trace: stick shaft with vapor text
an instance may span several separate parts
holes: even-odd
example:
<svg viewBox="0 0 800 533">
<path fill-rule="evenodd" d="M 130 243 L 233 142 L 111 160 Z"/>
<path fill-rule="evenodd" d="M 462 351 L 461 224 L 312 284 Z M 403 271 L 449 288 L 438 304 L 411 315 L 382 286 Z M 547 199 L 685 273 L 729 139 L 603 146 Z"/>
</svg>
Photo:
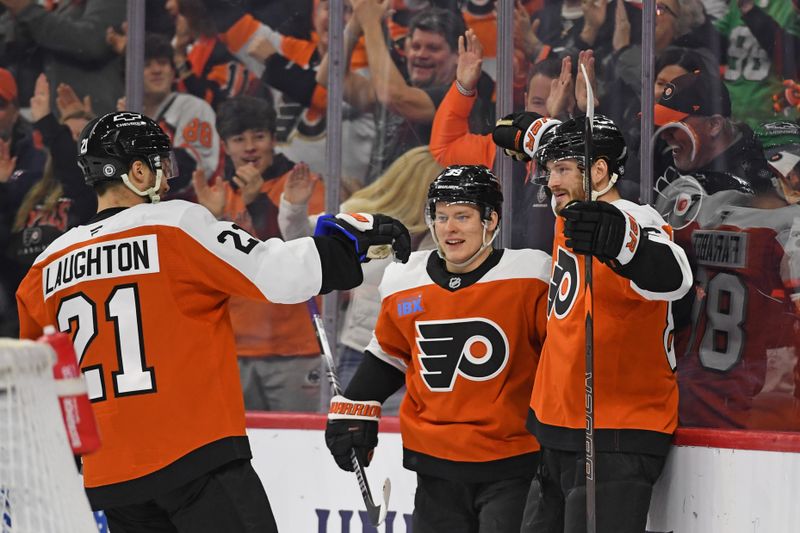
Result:
<svg viewBox="0 0 800 533">
<path fill-rule="evenodd" d="M 594 436 L 594 353 L 593 330 L 593 276 L 592 267 L 593 259 L 591 255 L 587 255 L 585 259 L 584 280 L 585 340 L 585 446 L 586 450 L 585 466 L 586 488 L 586 521 L 587 533 L 595 533 L 596 527 L 595 449 Z M 585 166 L 583 182 L 586 201 L 592 201 L 592 184 L 591 179 L 592 157 L 592 125 L 594 113 L 594 101 L 593 90 L 584 63 L 580 63 L 580 68 L 586 84 L 587 100 L 585 124 L 584 155 Z"/>
<path fill-rule="evenodd" d="M 388 502 L 391 486 L 389 478 L 384 481 L 382 492 L 383 500 L 381 505 L 375 504 L 362 464 L 355 451 L 351 449 L 351 460 L 354 472 L 358 481 L 360 491 L 366 507 L 368 516 L 373 526 L 377 527 L 384 521 L 388 508 Z M 313 297 L 307 303 L 318 341 L 323 359 L 327 368 L 327 374 L 333 395 L 336 396 L 341 395 L 341 387 L 339 383 L 332 351 L 326 335 L 324 324 L 319 312 L 316 302 Z"/>
</svg>

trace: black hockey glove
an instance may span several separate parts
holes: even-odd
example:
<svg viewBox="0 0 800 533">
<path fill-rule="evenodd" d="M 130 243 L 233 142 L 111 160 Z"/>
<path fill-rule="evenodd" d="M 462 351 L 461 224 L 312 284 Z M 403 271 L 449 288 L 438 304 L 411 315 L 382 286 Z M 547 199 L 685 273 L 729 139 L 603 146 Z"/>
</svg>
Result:
<svg viewBox="0 0 800 533">
<path fill-rule="evenodd" d="M 330 236 L 345 238 L 353 244 L 359 261 L 363 263 L 367 262 L 371 259 L 381 259 L 387 257 L 394 252 L 395 258 L 404 263 L 408 261 L 411 250 L 411 242 L 408 230 L 402 223 L 388 216 L 379 214 L 353 213 L 341 213 L 336 215 L 324 215 L 319 217 L 315 231 L 315 236 Z"/>
<path fill-rule="evenodd" d="M 596 256 L 603 263 L 610 263 L 614 266 L 627 264 L 634 256 L 642 234 L 641 229 L 633 218 L 610 203 L 597 201 L 581 202 L 571 202 L 560 214 L 565 219 L 564 230 L 566 245 L 579 254 Z"/>
<path fill-rule="evenodd" d="M 381 403 L 374 401 L 353 401 L 341 396 L 334 396 L 331 401 L 325 435 L 326 444 L 339 467 L 346 471 L 354 471 L 350 452 L 354 449 L 363 466 L 369 466 L 375 448 L 378 442 L 378 422 L 381 410 Z"/>
<path fill-rule="evenodd" d="M 537 113 L 524 111 L 507 115 L 497 121 L 492 135 L 494 143 L 503 149 L 506 154 L 519 161 L 530 161 L 538 147 L 541 137 L 550 127 L 560 123 L 557 119 L 543 117 Z"/>
</svg>

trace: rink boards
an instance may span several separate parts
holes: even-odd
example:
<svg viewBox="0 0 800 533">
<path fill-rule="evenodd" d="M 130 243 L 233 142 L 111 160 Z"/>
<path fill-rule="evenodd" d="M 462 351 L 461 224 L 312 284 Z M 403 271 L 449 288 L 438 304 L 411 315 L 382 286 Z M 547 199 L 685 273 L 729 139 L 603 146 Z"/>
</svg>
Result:
<svg viewBox="0 0 800 533">
<path fill-rule="evenodd" d="M 787 433 L 698 430 L 681 429 L 676 437 L 665 471 L 654 493 L 648 529 L 655 532 L 696 533 L 785 533 L 800 531 L 800 508 L 796 500 L 800 490 L 800 434 Z M 355 476 L 337 468 L 324 443 L 324 416 L 249 412 L 248 429 L 254 455 L 254 464 L 267 490 L 280 530 L 287 533 L 367 533 L 376 531 L 367 525 Z M 373 492 L 378 493 L 385 477 L 391 478 L 392 489 L 387 520 L 377 531 L 383 533 L 406 533 L 411 531 L 410 518 L 416 481 L 414 474 L 402 468 L 402 453 L 397 418 L 387 417 L 381 421 L 380 443 L 367 473 Z"/>
</svg>

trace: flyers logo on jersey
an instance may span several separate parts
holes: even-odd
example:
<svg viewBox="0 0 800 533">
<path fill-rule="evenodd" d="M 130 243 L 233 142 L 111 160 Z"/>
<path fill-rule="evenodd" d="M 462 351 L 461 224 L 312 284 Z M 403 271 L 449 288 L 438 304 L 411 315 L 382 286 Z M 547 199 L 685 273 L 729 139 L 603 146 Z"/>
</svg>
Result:
<svg viewBox="0 0 800 533">
<path fill-rule="evenodd" d="M 421 371 L 420 375 L 427 386 L 432 392 L 448 392 L 453 390 L 458 375 L 472 381 L 484 381 L 492 379 L 502 371 L 508 362 L 509 354 L 508 340 L 503 330 L 493 321 L 483 318 L 468 318 L 455 320 L 420 321 L 416 323 L 418 354 Z"/>
<path fill-rule="evenodd" d="M 557 318 L 563 318 L 569 314 L 576 300 L 580 281 L 577 257 L 572 253 L 559 246 L 556 261 L 553 267 L 548 295 L 548 320 L 554 311 Z"/>
</svg>

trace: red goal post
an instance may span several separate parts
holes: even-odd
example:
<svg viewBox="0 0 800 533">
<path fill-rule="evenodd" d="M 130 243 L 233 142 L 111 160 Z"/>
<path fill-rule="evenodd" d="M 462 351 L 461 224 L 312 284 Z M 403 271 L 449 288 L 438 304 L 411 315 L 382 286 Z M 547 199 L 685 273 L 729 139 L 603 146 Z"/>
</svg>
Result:
<svg viewBox="0 0 800 533">
<path fill-rule="evenodd" d="M 98 531 L 67 439 L 53 376 L 54 352 L 48 345 L 31 341 L 6 339 L 0 339 L 0 533 L 40 532 L 45 533 L 88 533 Z"/>
</svg>

